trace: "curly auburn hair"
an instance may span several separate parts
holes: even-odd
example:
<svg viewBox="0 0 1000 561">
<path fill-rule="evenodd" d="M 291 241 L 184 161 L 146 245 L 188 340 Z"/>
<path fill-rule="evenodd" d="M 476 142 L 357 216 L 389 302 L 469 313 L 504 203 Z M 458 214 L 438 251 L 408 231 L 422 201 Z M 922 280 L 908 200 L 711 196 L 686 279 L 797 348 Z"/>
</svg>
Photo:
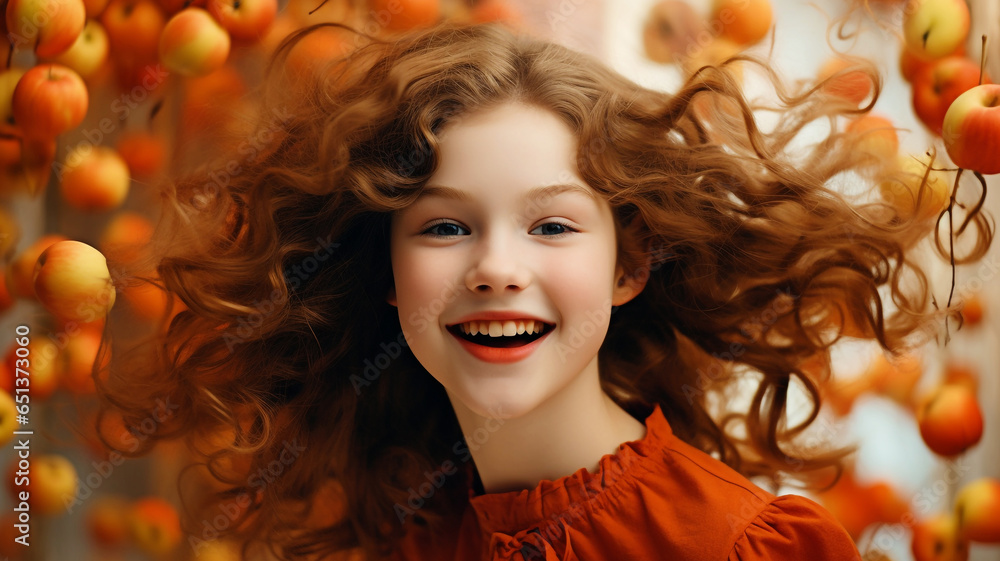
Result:
<svg viewBox="0 0 1000 561">
<path fill-rule="evenodd" d="M 639 86 L 585 55 L 493 26 L 442 26 L 389 41 L 369 40 L 309 79 L 271 79 L 261 98 L 260 126 L 273 133 L 225 186 L 207 189 L 203 167 L 167 187 L 154 258 L 159 282 L 186 306 L 156 338 L 116 353 L 109 377 L 99 383 L 107 404 L 126 424 L 149 411 L 155 398 L 169 395 L 180 408 L 153 439 L 184 434 L 203 458 L 197 465 L 214 485 L 196 508 L 209 519 L 221 505 L 238 504 L 240 515 L 227 531 L 268 546 L 282 559 L 312 559 L 360 548 L 368 555 L 386 554 L 406 531 L 393 507 L 452 455 L 451 445 L 464 438 L 444 390 L 400 341 L 399 312 L 384 300 L 392 281 L 388 232 L 393 213 L 413 203 L 435 168 L 440 130 L 459 116 L 512 101 L 540 106 L 564 120 L 579 138 L 578 173 L 614 210 L 620 265 L 648 281 L 641 294 L 615 311 L 598 359 L 603 390 L 623 407 L 659 404 L 677 436 L 749 476 L 801 475 L 838 464 L 844 451 L 804 449 L 794 443 L 819 413 L 818 381 L 829 372 L 829 348 L 843 333 L 875 339 L 886 349 L 898 351 L 933 318 L 924 274 L 912 258 L 915 246 L 934 231 L 934 221 L 905 216 L 883 201 L 850 200 L 832 186 L 847 176 L 868 184 L 885 165 L 857 151 L 836 125 L 838 115 L 866 112 L 822 95 L 822 85 L 789 93 L 768 70 L 781 102 L 781 119 L 773 131 L 762 132 L 730 66 L 703 68 L 672 96 Z M 460 472 L 413 519 L 439 529 L 467 503 L 468 474 Z M 748 411 L 726 411 L 711 395 L 749 379 L 755 388 Z M 788 393 L 796 379 L 814 406 L 801 422 L 788 421 Z M 980 258 L 992 240 L 990 221 L 981 214 L 969 217 L 977 240 L 965 260 Z M 806 151 L 791 149 L 804 126 L 829 121 L 831 131 Z M 290 49 L 316 27 L 301 31 L 282 44 L 268 72 L 278 76 Z M 373 356 L 398 350 L 387 364 L 371 368 Z M 895 304 L 894 314 L 883 313 L 883 297 Z"/>
</svg>

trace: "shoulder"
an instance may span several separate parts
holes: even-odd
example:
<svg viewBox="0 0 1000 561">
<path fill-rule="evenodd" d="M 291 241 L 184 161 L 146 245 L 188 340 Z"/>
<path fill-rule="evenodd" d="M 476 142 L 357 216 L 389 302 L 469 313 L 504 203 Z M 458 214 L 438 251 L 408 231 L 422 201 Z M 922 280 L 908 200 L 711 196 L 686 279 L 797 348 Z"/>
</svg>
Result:
<svg viewBox="0 0 1000 561">
<path fill-rule="evenodd" d="M 722 462 L 674 437 L 665 442 L 666 469 L 659 484 L 668 487 L 669 498 L 662 503 L 674 503 L 667 510 L 666 521 L 672 525 L 680 523 L 693 538 L 691 546 L 703 547 L 711 542 L 714 558 L 744 561 L 763 560 L 776 561 L 806 559 L 861 559 L 848 533 L 823 507 L 804 497 L 796 495 L 774 496 Z"/>
</svg>

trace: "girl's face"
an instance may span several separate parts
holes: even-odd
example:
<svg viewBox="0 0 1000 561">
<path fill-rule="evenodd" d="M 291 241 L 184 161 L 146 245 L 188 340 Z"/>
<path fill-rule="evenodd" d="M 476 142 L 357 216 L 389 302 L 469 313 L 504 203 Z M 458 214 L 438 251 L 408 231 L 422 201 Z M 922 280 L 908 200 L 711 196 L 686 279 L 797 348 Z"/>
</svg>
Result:
<svg viewBox="0 0 1000 561">
<path fill-rule="evenodd" d="M 403 333 L 417 360 L 444 386 L 452 400 L 485 417 L 515 418 L 532 410 L 584 375 L 597 380 L 597 354 L 607 332 L 612 305 L 621 305 L 642 289 L 623 277 L 616 265 L 616 242 L 611 207 L 582 181 L 575 166 L 577 141 L 569 127 L 554 114 L 534 106 L 512 103 L 462 116 L 442 130 L 438 166 L 417 202 L 393 216 L 391 230 L 391 260 L 395 284 L 386 300 L 398 308 Z M 477 322 L 489 335 L 512 334 L 531 318 L 546 325 L 539 335 L 497 336 L 463 334 L 462 324 L 477 317 L 485 321 Z M 488 322 L 490 312 L 509 312 L 505 318 Z"/>
</svg>

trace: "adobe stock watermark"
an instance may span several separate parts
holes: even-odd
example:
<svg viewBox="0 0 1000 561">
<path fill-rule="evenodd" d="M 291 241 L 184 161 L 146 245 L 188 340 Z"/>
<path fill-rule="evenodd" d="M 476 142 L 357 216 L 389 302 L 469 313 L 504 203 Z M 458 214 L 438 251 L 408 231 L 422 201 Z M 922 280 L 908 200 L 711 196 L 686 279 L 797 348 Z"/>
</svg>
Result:
<svg viewBox="0 0 1000 561">
<path fill-rule="evenodd" d="M 179 405 L 172 403 L 168 396 L 165 400 L 157 399 L 155 406 L 146 417 L 136 424 L 126 427 L 118 437 L 119 442 L 128 448 L 126 452 L 132 453 L 139 449 L 142 443 L 155 433 L 161 425 L 173 416 Z M 66 509 L 69 514 L 85 501 L 113 474 L 115 469 L 124 463 L 126 459 L 118 450 L 113 450 L 108 455 L 107 460 L 91 461 L 93 471 L 80 478 L 80 482 L 74 496 L 66 499 Z"/>
<path fill-rule="evenodd" d="M 269 485 L 273 483 L 284 474 L 286 470 L 300 458 L 306 447 L 298 444 L 296 440 L 283 442 L 283 448 L 278 457 L 248 476 L 247 484 L 252 490 L 242 492 L 230 501 L 218 505 L 219 513 L 210 519 L 203 519 L 200 538 L 192 533 L 188 535 L 188 543 L 196 556 L 200 555 L 203 549 L 209 546 L 212 541 L 217 539 L 234 524 L 252 503 L 251 493 L 259 494 Z"/>
</svg>

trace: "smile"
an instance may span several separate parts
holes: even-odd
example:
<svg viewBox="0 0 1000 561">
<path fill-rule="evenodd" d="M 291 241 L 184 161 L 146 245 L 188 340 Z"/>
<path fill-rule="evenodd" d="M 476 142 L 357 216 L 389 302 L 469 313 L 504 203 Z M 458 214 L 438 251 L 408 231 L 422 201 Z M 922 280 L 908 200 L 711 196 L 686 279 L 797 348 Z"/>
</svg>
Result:
<svg viewBox="0 0 1000 561">
<path fill-rule="evenodd" d="M 448 331 L 460 344 L 464 349 L 478 359 L 483 361 L 495 363 L 506 363 L 515 362 L 528 357 L 547 337 L 556 326 L 542 323 L 540 332 L 530 333 L 523 329 L 521 334 L 492 336 L 487 334 L 478 333 L 474 334 L 464 333 L 461 324 L 447 327 Z"/>
</svg>

